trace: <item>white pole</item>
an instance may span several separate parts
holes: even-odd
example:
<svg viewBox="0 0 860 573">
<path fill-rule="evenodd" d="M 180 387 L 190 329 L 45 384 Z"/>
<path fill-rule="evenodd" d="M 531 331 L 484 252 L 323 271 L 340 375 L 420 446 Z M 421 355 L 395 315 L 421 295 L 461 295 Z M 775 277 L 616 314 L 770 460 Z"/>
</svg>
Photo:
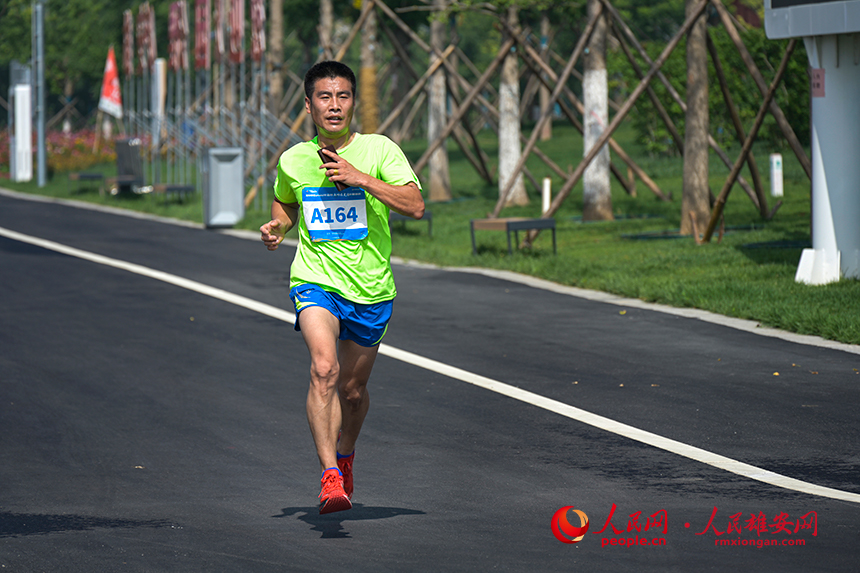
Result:
<svg viewBox="0 0 860 573">
<path fill-rule="evenodd" d="M 12 179 L 17 182 L 31 181 L 33 177 L 32 146 L 32 130 L 31 91 L 30 86 L 26 84 L 14 85 L 11 91 L 15 97 L 11 100 L 14 120 L 13 128 L 15 136 L 14 152 L 10 158 L 12 165 Z"/>
<path fill-rule="evenodd" d="M 783 197 L 784 193 L 783 184 L 783 167 L 782 156 L 778 153 L 770 154 L 770 171 L 771 193 L 772 197 Z"/>
<path fill-rule="evenodd" d="M 551 184 L 552 182 L 550 177 L 544 177 L 542 183 L 542 213 L 546 213 L 549 209 L 551 204 Z"/>
</svg>

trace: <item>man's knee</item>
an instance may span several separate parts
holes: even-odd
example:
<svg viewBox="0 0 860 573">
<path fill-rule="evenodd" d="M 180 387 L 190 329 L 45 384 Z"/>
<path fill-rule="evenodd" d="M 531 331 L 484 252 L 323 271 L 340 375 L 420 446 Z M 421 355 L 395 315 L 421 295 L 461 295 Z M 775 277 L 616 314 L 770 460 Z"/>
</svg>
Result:
<svg viewBox="0 0 860 573">
<path fill-rule="evenodd" d="M 361 380 L 353 378 L 341 382 L 339 385 L 339 393 L 348 404 L 354 409 L 358 408 L 364 400 L 366 395 L 366 390 L 367 380 Z"/>
<path fill-rule="evenodd" d="M 311 385 L 323 389 L 333 390 L 337 383 L 340 371 L 338 362 L 336 360 L 320 359 L 312 360 L 310 371 Z"/>
</svg>

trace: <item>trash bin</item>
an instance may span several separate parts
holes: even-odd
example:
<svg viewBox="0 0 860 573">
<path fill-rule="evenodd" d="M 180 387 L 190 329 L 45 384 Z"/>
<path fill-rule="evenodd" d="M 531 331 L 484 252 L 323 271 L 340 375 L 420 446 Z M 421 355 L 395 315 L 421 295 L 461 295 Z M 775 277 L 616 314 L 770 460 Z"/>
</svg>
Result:
<svg viewBox="0 0 860 573">
<path fill-rule="evenodd" d="M 238 147 L 208 148 L 203 165 L 203 202 L 204 224 L 207 228 L 226 227 L 231 227 L 244 217 L 244 164 L 243 149 Z"/>
</svg>

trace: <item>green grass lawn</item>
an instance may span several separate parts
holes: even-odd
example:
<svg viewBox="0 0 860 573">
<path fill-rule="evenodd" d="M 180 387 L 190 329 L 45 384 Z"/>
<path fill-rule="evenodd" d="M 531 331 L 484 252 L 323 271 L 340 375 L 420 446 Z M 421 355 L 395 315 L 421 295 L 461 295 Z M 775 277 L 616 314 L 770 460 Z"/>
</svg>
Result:
<svg viewBox="0 0 860 573">
<path fill-rule="evenodd" d="M 449 202 L 427 204 L 433 215 L 433 237 L 428 237 L 426 223 L 395 225 L 393 235 L 395 256 L 448 266 L 473 266 L 509 270 L 557 282 L 680 307 L 693 307 L 760 322 L 764 325 L 860 345 L 860 280 L 845 280 L 825 286 L 807 286 L 793 281 L 802 248 L 810 244 L 810 184 L 790 150 L 782 150 L 785 168 L 785 197 L 773 220 L 764 222 L 741 188 L 735 185 L 725 210 L 726 233 L 722 241 L 698 246 L 691 237 L 679 237 L 682 159 L 650 157 L 633 141 L 633 134 L 625 127 L 616 139 L 662 189 L 675 197 L 669 202 L 659 201 L 640 181 L 636 197 L 630 197 L 613 178 L 613 205 L 616 221 L 582 223 L 582 184 L 577 185 L 557 215 L 558 255 L 552 253 L 550 233 L 540 235 L 531 249 L 508 254 L 504 232 L 477 231 L 478 256 L 472 255 L 468 220 L 485 217 L 494 207 L 499 188 L 482 180 L 457 148 L 449 146 L 454 199 Z M 161 196 L 100 196 L 93 185 L 90 190 L 67 187 L 66 174 L 59 174 L 41 191 L 33 184 L 1 183 L 5 187 L 34 193 L 85 200 L 202 223 L 201 199 L 165 203 Z M 566 169 L 575 167 L 582 155 L 582 138 L 571 127 L 556 125 L 552 142 L 538 146 Z M 255 230 L 268 219 L 268 209 L 256 200 L 237 227 Z M 540 196 L 527 181 L 531 205 L 503 210 L 502 216 L 540 216 Z M 730 170 L 712 153 L 709 172 L 712 191 L 718 194 Z M 559 189 L 563 182 L 534 156 L 527 164 L 537 179 L 552 175 L 554 191 Z M 768 193 L 768 149 L 754 148 L 771 207 L 776 202 Z M 492 158 L 497 157 L 495 136 L 487 130 L 481 134 L 483 150 Z M 422 141 L 410 141 L 402 145 L 412 161 L 416 160 L 427 145 Z M 626 172 L 623 162 L 613 156 L 613 161 Z M 734 161 L 738 148 L 727 151 Z"/>
</svg>

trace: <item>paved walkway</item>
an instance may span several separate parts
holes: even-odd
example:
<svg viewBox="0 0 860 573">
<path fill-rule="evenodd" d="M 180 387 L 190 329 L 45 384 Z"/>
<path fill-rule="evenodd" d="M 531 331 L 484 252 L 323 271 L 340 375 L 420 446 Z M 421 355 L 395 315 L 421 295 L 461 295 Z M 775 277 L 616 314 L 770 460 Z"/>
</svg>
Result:
<svg viewBox="0 0 860 573">
<path fill-rule="evenodd" d="M 355 509 L 341 514 L 317 515 L 318 471 L 304 414 L 308 359 L 301 337 L 292 330 L 287 288 L 291 247 L 269 254 L 261 244 L 233 235 L 51 202 L 28 201 L 3 192 L 0 201 L 0 560 L 3 571 L 317 571 L 332 564 L 349 571 L 408 571 L 543 570 L 682 571 L 739 568 L 773 571 L 852 571 L 860 525 L 860 430 L 854 406 L 860 397 L 857 347 L 806 344 L 807 339 L 755 334 L 746 323 L 663 312 L 642 303 L 494 276 L 415 265 L 396 265 L 399 299 L 371 384 L 372 407 L 357 451 Z M 590 530 L 579 544 L 561 544 L 549 528 L 556 510 L 571 505 L 588 515 Z"/>
</svg>

